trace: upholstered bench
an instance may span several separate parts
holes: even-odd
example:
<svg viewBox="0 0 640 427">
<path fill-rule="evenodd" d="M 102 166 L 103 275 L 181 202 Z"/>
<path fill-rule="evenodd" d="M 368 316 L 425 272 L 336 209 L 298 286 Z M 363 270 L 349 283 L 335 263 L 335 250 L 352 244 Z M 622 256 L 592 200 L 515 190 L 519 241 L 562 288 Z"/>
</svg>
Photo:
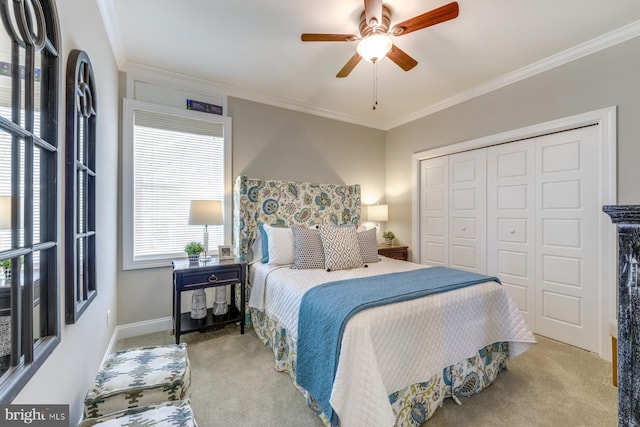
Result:
<svg viewBox="0 0 640 427">
<path fill-rule="evenodd" d="M 100 368 L 96 377 L 85 398 L 84 413 L 85 418 L 94 418 L 130 408 L 169 401 L 179 401 L 190 397 L 191 372 L 185 343 L 171 345 L 135 348 L 117 351 L 107 357 Z"/>
<path fill-rule="evenodd" d="M 148 427 L 159 426 L 186 427 L 196 427 L 198 426 L 193 415 L 189 400 L 185 400 L 173 401 L 148 405 L 127 409 L 96 418 L 89 418 L 82 421 L 77 427 L 105 427 L 128 426 L 143 426 Z"/>
</svg>

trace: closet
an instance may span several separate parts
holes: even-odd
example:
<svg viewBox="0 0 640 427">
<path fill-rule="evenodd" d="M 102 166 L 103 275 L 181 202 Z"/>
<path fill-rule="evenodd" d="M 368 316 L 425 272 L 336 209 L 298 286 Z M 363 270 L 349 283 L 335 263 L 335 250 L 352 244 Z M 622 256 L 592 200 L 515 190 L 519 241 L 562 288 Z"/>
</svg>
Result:
<svg viewBox="0 0 640 427">
<path fill-rule="evenodd" d="M 589 126 L 582 128 L 421 160 L 419 174 L 419 206 L 420 264 L 443 265 L 499 277 L 506 290 L 519 307 L 534 332 L 595 352 L 599 352 L 600 261 L 598 256 L 600 203 L 599 198 L 599 126 Z"/>
</svg>

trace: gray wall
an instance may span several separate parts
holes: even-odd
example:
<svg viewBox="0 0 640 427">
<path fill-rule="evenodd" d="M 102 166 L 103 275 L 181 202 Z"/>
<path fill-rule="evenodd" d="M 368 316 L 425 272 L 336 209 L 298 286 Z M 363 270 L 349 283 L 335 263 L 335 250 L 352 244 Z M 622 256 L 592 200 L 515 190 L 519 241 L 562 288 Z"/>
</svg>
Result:
<svg viewBox="0 0 640 427">
<path fill-rule="evenodd" d="M 252 177 L 338 184 L 361 184 L 363 204 L 380 201 L 384 193 L 384 132 L 364 127 L 235 98 L 229 98 L 228 111 L 233 120 L 233 163 L 234 177 L 239 173 Z"/>
<path fill-rule="evenodd" d="M 384 175 L 385 159 L 385 133 L 381 131 L 231 97 L 227 101 L 228 115 L 232 117 L 233 135 L 233 177 L 243 174 L 254 178 L 279 179 L 341 184 L 361 184 L 363 204 L 374 203 L 383 198 L 385 185 Z M 135 270 L 118 270 L 118 323 L 121 325 L 171 317 L 171 268 L 162 268 Z M 185 293 L 186 304 L 190 301 Z"/>
<path fill-rule="evenodd" d="M 386 199 L 390 206 L 388 228 L 393 230 L 402 243 L 411 245 L 412 203 L 411 161 L 413 153 L 578 114 L 611 106 L 617 106 L 617 148 L 618 162 L 617 166 L 618 204 L 640 204 L 640 169 L 636 166 L 640 153 L 640 73 L 640 37 L 626 42 L 497 90 L 388 131 L 386 138 Z"/>
</svg>

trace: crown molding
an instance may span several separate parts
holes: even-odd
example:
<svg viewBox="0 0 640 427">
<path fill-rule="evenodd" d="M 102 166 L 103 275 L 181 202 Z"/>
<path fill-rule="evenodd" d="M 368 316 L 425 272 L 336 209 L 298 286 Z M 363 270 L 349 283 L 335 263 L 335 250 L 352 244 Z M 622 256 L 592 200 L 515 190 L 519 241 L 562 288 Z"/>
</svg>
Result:
<svg viewBox="0 0 640 427">
<path fill-rule="evenodd" d="M 640 32 L 640 20 L 563 51 L 504 75 L 472 89 L 458 94 L 442 101 L 420 110 L 403 118 L 388 124 L 387 130 L 400 126 L 453 106 L 496 90 L 560 66 L 589 55 L 639 36 Z"/>
<path fill-rule="evenodd" d="M 186 88 L 206 94 L 217 96 L 231 96 L 259 103 L 340 121 L 375 129 L 385 130 L 382 123 L 369 121 L 352 116 L 283 98 L 267 95 L 253 91 L 169 71 L 133 62 L 125 62 L 120 68 L 123 72 L 154 81 L 160 81 L 178 87 Z"/>
<path fill-rule="evenodd" d="M 114 56 L 119 69 L 122 69 L 126 61 L 126 57 L 124 51 L 124 46 L 122 42 L 113 4 L 113 0 L 96 0 L 105 28 L 111 47 Z"/>
</svg>

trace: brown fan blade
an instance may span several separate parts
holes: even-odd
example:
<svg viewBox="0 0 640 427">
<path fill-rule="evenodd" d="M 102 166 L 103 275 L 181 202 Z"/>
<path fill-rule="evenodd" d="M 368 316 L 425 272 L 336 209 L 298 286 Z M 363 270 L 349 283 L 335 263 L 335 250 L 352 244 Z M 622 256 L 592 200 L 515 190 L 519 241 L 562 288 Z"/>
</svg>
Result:
<svg viewBox="0 0 640 427">
<path fill-rule="evenodd" d="M 350 73 L 361 60 L 363 58 L 356 52 L 338 73 L 335 77 L 342 78 L 347 77 Z"/>
<path fill-rule="evenodd" d="M 408 71 L 417 65 L 418 62 L 406 53 L 393 44 L 391 49 L 386 56 L 392 61 L 402 68 L 404 71 Z"/>
<path fill-rule="evenodd" d="M 366 23 L 373 28 L 377 27 L 382 21 L 382 0 L 364 0 L 364 6 L 366 19 Z"/>
<path fill-rule="evenodd" d="M 326 34 L 306 33 L 301 34 L 301 40 L 304 42 L 336 42 L 353 41 L 359 38 L 358 36 L 351 34 Z"/>
<path fill-rule="evenodd" d="M 457 2 L 453 2 L 397 24 L 392 28 L 391 33 L 395 36 L 399 36 L 443 22 L 456 18 L 459 12 L 459 7 Z"/>
</svg>

